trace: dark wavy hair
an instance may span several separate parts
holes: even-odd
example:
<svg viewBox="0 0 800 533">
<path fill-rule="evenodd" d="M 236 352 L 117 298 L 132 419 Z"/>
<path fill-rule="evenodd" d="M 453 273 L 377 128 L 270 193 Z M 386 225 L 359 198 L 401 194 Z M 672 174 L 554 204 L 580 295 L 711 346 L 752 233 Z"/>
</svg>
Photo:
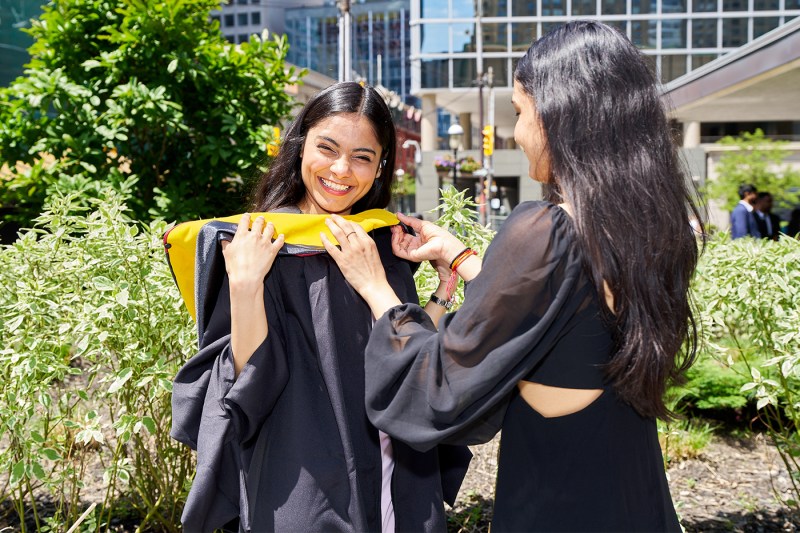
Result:
<svg viewBox="0 0 800 533">
<path fill-rule="evenodd" d="M 306 194 L 301 172 L 301 153 L 308 131 L 321 121 L 334 115 L 354 113 L 366 117 L 371 124 L 382 149 L 380 156 L 381 172 L 370 191 L 352 206 L 351 214 L 374 208 L 385 208 L 390 200 L 396 154 L 396 132 L 390 111 L 383 98 L 371 87 L 354 82 L 342 82 L 330 86 L 315 95 L 303 108 L 287 129 L 279 151 L 269 168 L 260 178 L 252 195 L 251 206 L 254 211 L 267 211 L 282 207 L 297 205 L 302 201 Z"/>
<path fill-rule="evenodd" d="M 606 309 L 604 297 L 600 299 L 616 340 L 616 351 L 605 372 L 618 395 L 643 416 L 668 418 L 672 415 L 662 399 L 668 383 L 683 381 L 683 375 L 696 358 L 697 334 L 688 291 L 699 255 L 698 244 L 687 219 L 690 214 L 702 221 L 694 201 L 696 196 L 680 161 L 653 72 L 649 69 L 641 52 L 620 32 L 599 22 L 577 21 L 561 26 L 534 42 L 515 69 L 515 81 L 533 99 L 545 133 L 551 161 L 549 200 L 568 202 L 573 208 L 578 241 L 598 294 L 603 295 L 605 281 L 614 297 L 614 310 Z"/>
</svg>

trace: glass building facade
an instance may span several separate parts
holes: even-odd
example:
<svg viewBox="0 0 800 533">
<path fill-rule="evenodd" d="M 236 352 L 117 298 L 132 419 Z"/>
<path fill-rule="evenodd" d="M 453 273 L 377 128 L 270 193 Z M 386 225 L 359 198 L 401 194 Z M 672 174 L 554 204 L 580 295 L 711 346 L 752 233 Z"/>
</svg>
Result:
<svg viewBox="0 0 800 533">
<path fill-rule="evenodd" d="M 555 26 L 578 18 L 599 20 L 621 30 L 644 52 L 663 83 L 673 80 L 743 45 L 800 15 L 800 0 L 415 0 L 411 6 L 412 60 L 420 65 L 413 79 L 413 90 L 473 87 L 479 72 L 487 72 L 492 67 L 495 87 L 510 87 L 515 62 L 527 49 L 531 43 Z"/>
<path fill-rule="evenodd" d="M 360 78 L 372 85 L 380 84 L 398 93 L 405 101 L 411 89 L 411 73 L 408 66 L 411 38 L 409 29 L 410 0 L 368 0 L 360 3 L 353 2 L 351 7 L 352 67 L 355 79 Z M 339 12 L 336 6 L 331 4 L 326 6 L 287 8 L 285 12 L 285 31 L 290 45 L 288 59 L 291 63 L 322 73 L 334 79 L 338 78 L 339 61 L 338 54 L 338 20 Z"/>
<path fill-rule="evenodd" d="M 27 50 L 33 43 L 33 38 L 22 30 L 31 26 L 30 19 L 39 17 L 41 13 L 41 6 L 46 2 L 35 0 L 0 0 L 0 86 L 7 87 L 14 79 L 23 74 L 24 66 L 30 59 Z"/>
</svg>

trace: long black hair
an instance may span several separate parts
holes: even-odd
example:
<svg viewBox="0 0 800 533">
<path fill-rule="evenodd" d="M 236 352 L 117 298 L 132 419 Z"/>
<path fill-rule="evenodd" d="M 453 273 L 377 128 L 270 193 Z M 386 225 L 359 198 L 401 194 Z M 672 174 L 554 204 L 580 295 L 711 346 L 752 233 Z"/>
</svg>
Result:
<svg viewBox="0 0 800 533">
<path fill-rule="evenodd" d="M 342 82 L 330 86 L 315 95 L 303 108 L 287 129 L 279 151 L 269 168 L 261 177 L 254 191 L 251 203 L 253 211 L 267 211 L 282 207 L 298 205 L 307 194 L 302 178 L 300 154 L 308 131 L 321 121 L 334 115 L 354 113 L 366 117 L 371 124 L 382 150 L 380 156 L 381 172 L 370 191 L 352 206 L 351 214 L 374 208 L 384 208 L 389 204 L 393 179 L 396 153 L 396 132 L 389 109 L 382 97 L 371 87 L 354 82 Z"/>
<path fill-rule="evenodd" d="M 568 202 L 573 208 L 578 241 L 583 251 L 587 268 L 600 295 L 606 282 L 614 298 L 614 310 L 604 308 L 616 339 L 616 352 L 605 370 L 618 395 L 642 415 L 665 418 L 671 415 L 662 398 L 670 380 L 678 383 L 696 356 L 697 336 L 688 288 L 700 253 L 687 214 L 702 220 L 694 203 L 693 189 L 682 169 L 655 78 L 638 49 L 617 30 L 597 22 L 579 21 L 560 26 L 533 43 L 516 67 L 515 81 L 534 102 L 546 136 L 551 161 L 550 200 Z"/>
</svg>

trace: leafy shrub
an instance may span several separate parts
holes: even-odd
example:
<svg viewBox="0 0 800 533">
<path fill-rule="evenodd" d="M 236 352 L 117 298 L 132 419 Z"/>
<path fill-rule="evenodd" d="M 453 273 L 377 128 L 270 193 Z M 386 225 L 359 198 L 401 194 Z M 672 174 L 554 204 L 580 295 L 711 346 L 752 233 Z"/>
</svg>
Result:
<svg viewBox="0 0 800 533">
<path fill-rule="evenodd" d="M 220 8 L 217 0 L 124 1 L 120 0 L 58 0 L 45 6 L 40 20 L 35 20 L 29 32 L 35 39 L 26 73 L 0 92 L 0 161 L 14 167 L 18 161 L 32 166 L 42 152 L 58 159 L 63 174 L 118 184 L 136 175 L 139 185 L 127 203 L 139 220 L 157 217 L 173 220 L 238 211 L 243 204 L 249 181 L 267 160 L 267 144 L 274 140 L 274 127 L 288 115 L 294 103 L 284 88 L 301 74 L 285 64 L 288 45 L 285 37 L 251 36 L 247 42 L 236 46 L 225 40 L 209 12 Z M 6 218 L 15 218 L 27 226 L 36 215 L 59 173 L 39 173 L 34 181 L 25 175 L 4 176 L 8 186 L 0 188 L 0 205 L 15 208 Z"/>
<path fill-rule="evenodd" d="M 724 234 L 710 242 L 698 268 L 694 288 L 704 341 L 719 362 L 729 367 L 746 369 L 746 382 L 741 389 L 742 395 L 754 394 L 759 415 L 788 470 L 794 487 L 795 498 L 785 503 L 800 509 L 800 360 L 800 244 L 799 240 L 785 238 L 776 242 L 764 240 L 742 239 L 731 241 Z"/>
<path fill-rule="evenodd" d="M 436 224 L 459 236 L 463 242 L 482 256 L 492 239 L 495 233 L 477 222 L 477 206 L 471 198 L 466 196 L 466 191 L 459 191 L 451 186 L 441 190 L 441 202 L 439 208 L 430 212 L 439 211 L 439 217 Z M 439 276 L 427 260 L 421 264 L 415 276 L 415 283 L 423 305 L 426 303 L 426 298 L 435 291 L 439 283 Z M 456 289 L 453 310 L 457 309 L 463 301 L 463 290 Z"/>
<path fill-rule="evenodd" d="M 12 245 L 0 247 L 0 378 L 4 385 L 0 394 L 0 469 L 8 481 L 0 493 L 0 501 L 11 499 L 25 531 L 24 515 L 31 516 L 37 530 L 63 531 L 78 519 L 87 496 L 97 496 L 97 486 L 102 487 L 102 502 L 86 522 L 99 530 L 128 509 L 139 515 L 142 526 L 164 531 L 176 531 L 193 464 L 190 450 L 169 438 L 171 382 L 179 366 L 194 350 L 194 331 L 163 257 L 162 234 L 166 226 L 158 221 L 144 228 L 130 219 L 125 206 L 125 196 L 108 187 L 85 209 L 75 194 L 53 196 L 35 225 Z M 51 516 L 43 517 L 36 504 L 48 498 L 55 504 Z"/>
</svg>

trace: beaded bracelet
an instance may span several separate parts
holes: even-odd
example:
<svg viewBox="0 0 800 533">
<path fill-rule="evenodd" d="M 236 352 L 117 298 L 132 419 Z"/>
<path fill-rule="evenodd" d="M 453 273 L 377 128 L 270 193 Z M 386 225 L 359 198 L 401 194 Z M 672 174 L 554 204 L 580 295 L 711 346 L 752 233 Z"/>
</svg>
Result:
<svg viewBox="0 0 800 533">
<path fill-rule="evenodd" d="M 475 251 L 468 247 L 467 247 L 456 256 L 450 264 L 451 274 L 446 286 L 446 292 L 449 301 L 452 301 L 453 296 L 458 277 L 457 270 L 460 265 L 468 258 L 473 255 L 478 255 Z"/>
</svg>

